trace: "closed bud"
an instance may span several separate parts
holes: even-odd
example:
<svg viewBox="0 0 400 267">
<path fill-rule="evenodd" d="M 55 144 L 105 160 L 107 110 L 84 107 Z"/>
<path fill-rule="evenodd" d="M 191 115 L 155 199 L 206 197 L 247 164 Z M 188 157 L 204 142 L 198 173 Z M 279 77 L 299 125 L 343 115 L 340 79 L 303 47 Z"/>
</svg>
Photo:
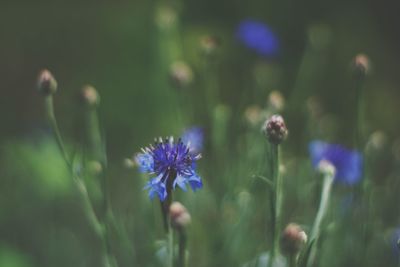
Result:
<svg viewBox="0 0 400 267">
<path fill-rule="evenodd" d="M 179 88 L 184 88 L 188 86 L 192 83 L 193 79 L 193 74 L 192 70 L 189 65 L 188 66 L 185 62 L 179 61 L 177 61 L 172 64 L 170 68 L 170 78 L 174 85 Z"/>
<path fill-rule="evenodd" d="M 268 101 L 268 108 L 273 112 L 281 112 L 284 108 L 285 104 L 285 100 L 282 94 L 278 91 L 273 91 L 269 94 Z"/>
<path fill-rule="evenodd" d="M 370 69 L 370 62 L 368 56 L 367 56 L 364 54 L 358 54 L 353 60 L 352 64 L 352 68 L 353 74 L 357 77 L 363 77 L 369 73 Z"/>
<path fill-rule="evenodd" d="M 209 55 L 213 55 L 216 51 L 218 48 L 220 43 L 218 39 L 212 36 L 205 36 L 201 38 L 200 42 L 200 46 L 203 53 L 208 56 Z"/>
<path fill-rule="evenodd" d="M 86 105 L 87 104 L 90 107 L 94 107 L 98 106 L 100 102 L 100 98 L 98 93 L 96 89 L 92 86 L 91 85 L 87 85 L 82 88 L 82 99 Z"/>
<path fill-rule="evenodd" d="M 39 91 L 40 92 L 44 95 L 46 96 L 54 94 L 57 90 L 57 82 L 49 70 L 45 69 L 40 72 L 40 73 L 37 80 L 37 87 Z"/>
<path fill-rule="evenodd" d="M 273 115 L 267 120 L 266 121 L 263 127 L 264 134 L 265 134 L 270 143 L 277 145 L 281 143 L 287 138 L 288 132 L 287 128 L 284 121 L 283 117 L 279 115 Z"/>
<path fill-rule="evenodd" d="M 334 165 L 330 162 L 326 160 L 321 160 L 318 164 L 318 171 L 324 175 L 328 175 L 332 177 L 334 177 L 336 173 L 336 169 Z"/>
<path fill-rule="evenodd" d="M 307 236 L 300 226 L 294 223 L 291 223 L 287 225 L 282 234 L 281 241 L 281 249 L 284 254 L 290 255 L 294 255 L 298 254 L 306 243 L 307 241 Z"/>
<path fill-rule="evenodd" d="M 186 208 L 179 202 L 173 202 L 170 206 L 169 213 L 171 220 L 172 226 L 179 229 L 184 228 L 188 225 L 189 225 L 191 221 L 191 217 Z"/>
</svg>

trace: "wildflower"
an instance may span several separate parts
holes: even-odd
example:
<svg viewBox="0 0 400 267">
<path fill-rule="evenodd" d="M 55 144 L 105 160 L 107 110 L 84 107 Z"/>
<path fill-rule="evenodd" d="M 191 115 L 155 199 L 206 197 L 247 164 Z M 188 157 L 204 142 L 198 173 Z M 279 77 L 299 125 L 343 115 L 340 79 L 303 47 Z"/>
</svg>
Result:
<svg viewBox="0 0 400 267">
<path fill-rule="evenodd" d="M 149 190 L 149 196 L 152 200 L 156 194 L 162 202 L 164 201 L 169 193 L 178 185 L 182 190 L 186 191 L 188 185 L 195 191 L 202 187 L 202 181 L 195 171 L 196 167 L 196 161 L 201 158 L 200 154 L 191 152 L 188 146 L 183 143 L 180 138 L 176 143 L 171 136 L 171 138 L 160 139 L 155 141 L 154 145 L 150 145 L 149 147 L 142 149 L 142 152 L 136 156 L 136 162 L 138 165 L 141 172 L 153 174 L 156 176 L 149 181 L 144 188 Z"/>
<path fill-rule="evenodd" d="M 47 96 L 48 95 L 54 94 L 57 90 L 57 82 L 52 74 L 49 70 L 45 69 L 40 72 L 40 73 L 37 80 L 37 85 L 38 89 L 42 94 Z"/>
<path fill-rule="evenodd" d="M 294 223 L 289 223 L 286 227 L 283 232 L 281 239 L 281 248 L 283 252 L 289 255 L 294 255 L 298 254 L 307 241 L 307 236 L 300 226 Z"/>
<path fill-rule="evenodd" d="M 253 50 L 259 54 L 263 56 L 272 56 L 278 53 L 279 47 L 279 42 L 276 36 L 269 27 L 265 24 L 259 21 L 251 20 L 243 20 L 239 25 L 237 29 L 236 35 L 239 41 L 241 41 L 244 45 Z"/>
<path fill-rule="evenodd" d="M 284 141 L 287 138 L 288 132 L 287 128 L 284 121 L 283 117 L 279 115 L 273 115 L 267 120 L 266 121 L 263 127 L 263 129 L 264 133 L 270 142 L 277 145 Z"/>
<path fill-rule="evenodd" d="M 204 142 L 204 132 L 202 128 L 200 127 L 196 127 L 196 126 L 188 129 L 184 131 L 181 138 L 182 142 L 188 147 L 190 152 L 193 153 L 199 153 L 202 151 Z"/>
<path fill-rule="evenodd" d="M 321 165 L 321 162 L 328 162 L 332 164 L 334 168 L 334 175 L 335 181 L 346 184 L 352 185 L 358 182 L 362 177 L 362 167 L 363 161 L 362 156 L 359 152 L 348 149 L 340 145 L 336 144 L 331 144 L 321 141 L 314 141 L 309 144 L 309 150 L 311 157 L 312 165 L 316 168 L 321 168 L 328 165 L 324 164 Z"/>
<path fill-rule="evenodd" d="M 269 94 L 268 99 L 268 107 L 271 111 L 276 112 L 280 112 L 284 109 L 285 101 L 284 96 L 278 91 L 273 91 Z"/>
</svg>

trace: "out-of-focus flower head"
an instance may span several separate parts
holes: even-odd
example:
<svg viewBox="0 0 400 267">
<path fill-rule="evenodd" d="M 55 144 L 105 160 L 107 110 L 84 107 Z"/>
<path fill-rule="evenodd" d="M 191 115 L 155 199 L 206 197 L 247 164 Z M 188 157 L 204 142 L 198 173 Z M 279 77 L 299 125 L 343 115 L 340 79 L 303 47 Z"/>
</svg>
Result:
<svg viewBox="0 0 400 267">
<path fill-rule="evenodd" d="M 285 103 L 285 99 L 283 95 L 278 91 L 275 90 L 271 92 L 270 93 L 268 97 L 268 109 L 272 112 L 276 112 L 274 113 L 280 112 L 284 109 Z"/>
<path fill-rule="evenodd" d="M 307 236 L 303 229 L 298 225 L 294 223 L 289 223 L 286 227 L 283 232 L 281 238 L 281 248 L 284 253 L 290 255 L 294 255 L 298 254 L 307 241 Z"/>
<path fill-rule="evenodd" d="M 52 74 L 49 70 L 45 69 L 40 72 L 38 77 L 37 80 L 37 87 L 39 91 L 40 92 L 44 95 L 46 96 L 54 94 L 57 90 L 57 82 Z"/>
<path fill-rule="evenodd" d="M 181 88 L 185 88 L 189 86 L 192 83 L 193 79 L 193 72 L 190 66 L 184 62 L 182 61 L 175 61 L 170 67 L 170 71 L 169 75 L 172 82 L 176 87 Z"/>
<path fill-rule="evenodd" d="M 194 126 L 184 131 L 181 138 L 182 142 L 188 147 L 190 152 L 193 153 L 199 153 L 203 150 L 204 142 L 204 132 L 203 128 L 196 126 Z"/>
<path fill-rule="evenodd" d="M 173 202 L 170 206 L 169 210 L 169 214 L 171 218 L 172 226 L 173 226 L 178 229 L 180 229 L 184 228 L 190 224 L 191 222 L 191 217 L 189 213 L 185 207 L 179 202 Z"/>
<path fill-rule="evenodd" d="M 362 156 L 359 152 L 354 150 L 350 150 L 340 145 L 336 144 L 332 144 L 317 140 L 318 141 L 312 141 L 309 145 L 309 152 L 311 157 L 312 165 L 316 168 L 321 169 L 321 162 L 328 162 L 332 164 L 335 170 L 334 175 L 336 183 L 338 182 L 349 185 L 353 185 L 360 181 L 362 177 L 362 172 L 363 160 Z"/>
<path fill-rule="evenodd" d="M 196 161 L 201 158 L 200 154 L 190 152 L 189 148 L 179 139 L 176 143 L 172 137 L 170 138 L 160 139 L 156 140 L 154 144 L 141 150 L 143 152 L 138 154 L 135 159 L 141 172 L 149 173 L 155 175 L 147 184 L 144 188 L 149 190 L 149 196 L 152 200 L 156 194 L 162 202 L 165 200 L 168 193 L 178 185 L 182 190 L 186 191 L 188 185 L 195 191 L 203 186 L 201 179 L 196 172 Z"/>
<path fill-rule="evenodd" d="M 261 55 L 267 57 L 275 56 L 279 50 L 279 41 L 275 33 L 271 30 L 269 26 L 262 22 L 250 19 L 246 19 L 241 22 L 238 26 L 236 33 L 236 38 L 246 46 Z"/>
<path fill-rule="evenodd" d="M 220 45 L 220 40 L 216 37 L 208 35 L 204 36 L 200 39 L 200 47 L 203 54 L 208 56 L 214 54 L 219 47 Z"/>
<path fill-rule="evenodd" d="M 267 120 L 266 120 L 263 126 L 263 131 L 269 142 L 273 144 L 277 145 L 281 143 L 287 138 L 288 134 L 288 130 L 286 126 L 285 122 L 282 116 L 278 115 L 273 115 Z"/>
</svg>

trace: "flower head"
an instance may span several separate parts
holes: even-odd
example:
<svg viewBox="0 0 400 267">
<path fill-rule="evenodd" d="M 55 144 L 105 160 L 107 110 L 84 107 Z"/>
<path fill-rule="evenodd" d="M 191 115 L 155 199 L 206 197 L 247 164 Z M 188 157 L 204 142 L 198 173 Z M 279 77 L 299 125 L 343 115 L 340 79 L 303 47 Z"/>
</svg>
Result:
<svg viewBox="0 0 400 267">
<path fill-rule="evenodd" d="M 340 145 L 336 144 L 331 144 L 321 141 L 314 141 L 309 144 L 309 150 L 311 157 L 312 165 L 316 168 L 321 168 L 321 162 L 328 162 L 332 164 L 335 170 L 334 175 L 335 181 L 346 184 L 352 185 L 358 182 L 362 177 L 362 167 L 363 161 L 362 156 L 358 151 L 350 150 Z"/>
<path fill-rule="evenodd" d="M 298 254 L 307 241 L 307 236 L 300 226 L 294 223 L 289 223 L 286 227 L 283 232 L 281 238 L 281 248 L 283 252 L 289 255 L 294 255 Z"/>
<path fill-rule="evenodd" d="M 200 154 L 191 152 L 188 146 L 183 143 L 180 138 L 176 143 L 172 138 L 168 138 L 156 140 L 154 144 L 146 148 L 142 149 L 142 153 L 139 153 L 136 157 L 136 162 L 139 166 L 139 170 L 143 172 L 155 175 L 147 184 L 144 188 L 149 190 L 149 196 L 152 200 L 156 194 L 161 201 L 165 200 L 169 192 L 170 192 L 178 185 L 182 190 L 187 191 L 187 185 L 189 185 L 192 189 L 194 191 L 202 187 L 202 183 L 201 179 L 197 174 L 195 170 L 196 166 L 196 161 L 201 158 Z"/>
<path fill-rule="evenodd" d="M 278 53 L 279 47 L 279 42 L 277 37 L 267 25 L 262 22 L 254 20 L 243 20 L 239 25 L 237 29 L 236 35 L 239 41 L 249 48 L 253 50 L 259 54 L 263 56 L 273 56 Z"/>
<path fill-rule="evenodd" d="M 57 91 L 57 82 L 52 74 L 49 70 L 45 69 L 39 73 L 39 75 L 37 81 L 37 85 L 38 89 L 43 95 L 47 96 L 53 94 Z"/>
<path fill-rule="evenodd" d="M 181 138 L 182 142 L 188 147 L 191 153 L 199 153 L 202 151 L 204 142 L 204 132 L 202 128 L 200 127 L 195 126 L 188 129 L 184 131 Z"/>
<path fill-rule="evenodd" d="M 269 119 L 265 121 L 263 128 L 264 133 L 270 143 L 275 144 L 277 145 L 281 143 L 287 138 L 288 132 L 286 125 L 282 116 L 278 115 L 274 115 L 269 118 Z"/>
</svg>

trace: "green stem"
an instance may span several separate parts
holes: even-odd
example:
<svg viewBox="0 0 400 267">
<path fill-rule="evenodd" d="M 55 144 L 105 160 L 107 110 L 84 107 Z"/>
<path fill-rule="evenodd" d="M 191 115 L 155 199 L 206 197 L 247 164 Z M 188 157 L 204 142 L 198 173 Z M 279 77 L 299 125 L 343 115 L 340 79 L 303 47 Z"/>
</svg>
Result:
<svg viewBox="0 0 400 267">
<path fill-rule="evenodd" d="M 292 254 L 288 256 L 288 267 L 296 267 L 297 263 L 298 254 Z"/>
<path fill-rule="evenodd" d="M 272 248 L 270 254 L 268 265 L 270 267 L 272 267 L 276 257 L 279 253 L 279 237 L 281 221 L 282 192 L 282 182 L 281 178 L 279 174 L 279 146 L 271 143 L 271 160 L 272 176 L 274 180 L 274 191 L 272 192 L 273 198 L 271 216 L 272 224 L 271 222 L 272 234 Z"/>
<path fill-rule="evenodd" d="M 311 267 L 315 259 L 318 240 L 320 235 L 322 222 L 327 212 L 329 204 L 330 194 L 332 187 L 334 178 L 332 174 L 330 173 L 324 175 L 323 182 L 321 197 L 319 208 L 314 223 L 311 233 L 310 237 L 310 241 L 315 243 L 311 249 L 310 255 L 307 262 L 307 267 Z"/>
<path fill-rule="evenodd" d="M 186 240 L 187 240 L 185 231 L 183 230 L 185 229 L 179 229 L 178 233 L 179 235 L 179 249 L 178 262 L 177 266 L 180 267 L 185 267 L 185 260 L 186 244 Z"/>
<path fill-rule="evenodd" d="M 103 263 L 105 267 L 109 267 L 113 266 L 109 257 L 107 236 L 105 224 L 100 221 L 97 216 L 95 212 L 92 204 L 85 184 L 82 178 L 75 173 L 73 167 L 72 161 L 68 155 L 65 148 L 58 126 L 54 111 L 53 98 L 51 95 L 46 97 L 45 102 L 46 113 L 48 121 L 54 133 L 55 138 L 58 146 L 65 162 L 72 176 L 75 185 L 80 195 L 81 202 L 87 218 L 93 230 L 99 237 L 102 241 L 104 250 L 103 257 Z"/>
<path fill-rule="evenodd" d="M 53 131 L 56 142 L 59 148 L 64 160 L 67 164 L 68 168 L 72 170 L 72 163 L 66 151 L 58 126 L 54 111 L 53 97 L 54 96 L 50 95 L 45 98 L 45 106 L 48 123 L 49 123 L 51 128 Z"/>
</svg>

